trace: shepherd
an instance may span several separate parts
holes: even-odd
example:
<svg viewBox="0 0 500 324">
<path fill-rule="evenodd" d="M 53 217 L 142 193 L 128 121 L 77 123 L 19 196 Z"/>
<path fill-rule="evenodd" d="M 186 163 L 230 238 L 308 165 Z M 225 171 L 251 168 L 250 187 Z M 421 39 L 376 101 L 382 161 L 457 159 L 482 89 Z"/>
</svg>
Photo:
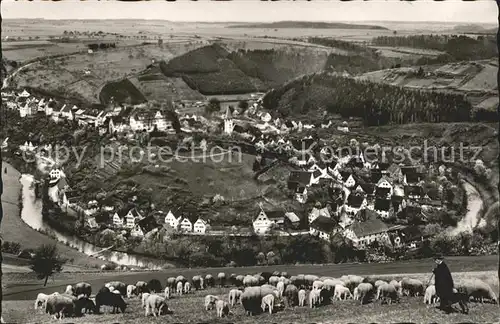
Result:
<svg viewBox="0 0 500 324">
<path fill-rule="evenodd" d="M 453 292 L 454 284 L 452 276 L 450 271 L 448 267 L 444 261 L 444 257 L 440 254 L 437 254 L 434 259 L 437 266 L 433 270 L 433 274 L 435 278 L 436 295 L 440 298 L 440 305 L 438 308 L 446 312 L 447 313 L 451 313 L 452 309 Z"/>
</svg>

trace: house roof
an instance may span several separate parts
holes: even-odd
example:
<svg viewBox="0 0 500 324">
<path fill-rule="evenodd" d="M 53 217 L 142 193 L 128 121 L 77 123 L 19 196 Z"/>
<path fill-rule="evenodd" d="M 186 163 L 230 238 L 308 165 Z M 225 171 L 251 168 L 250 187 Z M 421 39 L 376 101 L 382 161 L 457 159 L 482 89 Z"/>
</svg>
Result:
<svg viewBox="0 0 500 324">
<path fill-rule="evenodd" d="M 343 181 L 346 181 L 349 177 L 350 175 L 351 177 L 351 173 L 346 171 L 341 171 L 339 172 L 341 176 Z"/>
<path fill-rule="evenodd" d="M 383 174 L 379 180 L 378 179 L 377 186 L 378 186 L 384 182 L 388 182 L 391 186 L 392 185 L 391 180 L 389 178 L 384 175 Z"/>
<path fill-rule="evenodd" d="M 332 218 L 323 216 L 319 216 L 311 223 L 310 227 L 326 233 L 331 233 L 333 230 L 337 225 L 337 224 Z"/>
<path fill-rule="evenodd" d="M 323 216 L 321 217 L 326 217 L 330 218 L 331 216 L 327 207 L 326 207 L 319 209 L 315 207 L 311 210 L 310 215 L 313 216 L 318 217 Z"/>
<path fill-rule="evenodd" d="M 268 218 L 269 219 L 275 221 L 279 220 L 283 220 L 285 216 L 285 211 L 281 210 L 265 210 L 264 212 Z"/>
<path fill-rule="evenodd" d="M 137 207 L 136 209 L 135 207 L 130 210 L 130 211 L 132 215 L 132 216 L 137 217 L 142 217 L 142 215 L 138 212 Z"/>
<path fill-rule="evenodd" d="M 309 185 L 311 177 L 311 172 L 305 171 L 291 171 L 289 177 L 288 182 L 296 183 L 304 185 Z"/>
<path fill-rule="evenodd" d="M 401 170 L 403 174 L 403 175 L 407 175 L 411 173 L 417 173 L 417 167 L 415 166 L 404 166 L 400 168 L 402 169 Z"/>
<path fill-rule="evenodd" d="M 366 183 L 360 182 L 359 184 L 365 193 L 369 195 L 373 194 L 375 189 L 375 184 L 373 183 Z"/>
<path fill-rule="evenodd" d="M 287 212 L 286 214 L 285 212 L 285 217 L 286 217 L 291 221 L 289 222 L 295 223 L 300 222 L 300 218 L 294 213 L 296 212 Z"/>
<path fill-rule="evenodd" d="M 313 176 L 316 178 L 322 175 L 322 172 L 320 170 L 316 170 L 313 172 Z"/>
<path fill-rule="evenodd" d="M 137 222 L 141 229 L 143 229 L 144 233 L 147 233 L 153 230 L 154 229 L 159 227 L 159 225 L 156 220 L 153 216 L 148 216 Z"/>
<path fill-rule="evenodd" d="M 60 110 L 60 112 L 71 112 L 72 110 L 70 106 L 65 104 L 64 104 Z"/>
<path fill-rule="evenodd" d="M 390 192 L 390 188 L 378 187 L 376 187 L 375 190 L 375 196 L 378 197 L 386 197 Z"/>
<path fill-rule="evenodd" d="M 400 166 L 394 163 L 393 163 L 387 168 L 387 172 L 391 174 L 397 173 L 397 172 L 401 171 L 401 170 Z"/>
<path fill-rule="evenodd" d="M 383 176 L 381 172 L 379 171 L 373 171 L 373 169 L 370 173 L 371 177 L 371 181 L 378 184 L 379 181 L 382 177 Z"/>
<path fill-rule="evenodd" d="M 355 218 L 355 219 L 365 221 L 372 219 L 377 219 L 378 217 L 377 213 L 375 211 L 368 209 L 365 208 L 365 209 L 360 210 L 356 213 Z"/>
<path fill-rule="evenodd" d="M 406 182 L 409 183 L 416 183 L 420 181 L 421 177 L 421 175 L 420 174 L 415 172 L 416 173 L 411 172 L 406 174 Z"/>
<path fill-rule="evenodd" d="M 423 188 L 419 186 L 414 186 L 408 185 L 410 186 L 405 186 L 404 189 L 405 195 L 417 195 L 421 196 L 423 193 Z"/>
<path fill-rule="evenodd" d="M 375 201 L 374 208 L 375 210 L 382 211 L 390 211 L 391 201 L 390 199 L 376 199 Z"/>
<path fill-rule="evenodd" d="M 370 219 L 364 222 L 356 222 L 350 225 L 348 228 L 353 231 L 358 238 L 361 238 L 370 235 L 382 233 L 387 231 L 388 227 L 380 219 L 374 218 L 376 219 Z"/>
<path fill-rule="evenodd" d="M 347 200 L 347 205 L 354 208 L 359 208 L 362 204 L 365 197 L 361 194 L 359 194 L 355 192 L 354 192 L 350 194 Z"/>
</svg>

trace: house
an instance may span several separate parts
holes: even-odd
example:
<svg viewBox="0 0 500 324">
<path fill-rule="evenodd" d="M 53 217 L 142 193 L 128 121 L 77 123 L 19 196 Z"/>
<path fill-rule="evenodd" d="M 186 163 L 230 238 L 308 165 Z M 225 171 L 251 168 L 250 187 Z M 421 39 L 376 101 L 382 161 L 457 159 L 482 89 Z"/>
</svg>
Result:
<svg viewBox="0 0 500 324">
<path fill-rule="evenodd" d="M 382 176 L 379 180 L 376 185 L 375 192 L 375 196 L 377 197 L 384 198 L 392 196 L 393 192 L 393 187 L 389 180 L 386 176 Z"/>
<path fill-rule="evenodd" d="M 300 223 L 300 219 L 295 212 L 286 212 L 285 215 L 285 227 L 289 227 L 293 229 L 295 229 L 299 227 Z"/>
<path fill-rule="evenodd" d="M 371 244 L 376 241 L 380 243 L 388 242 L 390 243 L 388 232 L 388 226 L 379 219 L 371 219 L 364 222 L 356 222 L 347 227 L 344 231 L 344 236 L 352 241 L 356 246 L 363 247 L 367 246 Z"/>
<path fill-rule="evenodd" d="M 21 105 L 19 109 L 19 113 L 21 118 L 23 118 L 31 114 L 31 111 L 28 105 L 28 103 L 27 103 L 23 106 Z"/>
<path fill-rule="evenodd" d="M 361 209 L 366 208 L 367 204 L 367 202 L 366 197 L 361 193 L 357 192 L 353 192 L 348 196 L 347 201 L 344 207 L 344 211 L 345 211 L 347 215 L 353 216 Z"/>
<path fill-rule="evenodd" d="M 394 181 L 396 181 L 400 183 L 403 181 L 403 174 L 401 168 L 398 164 L 392 163 L 386 170 L 386 174 Z"/>
<path fill-rule="evenodd" d="M 348 124 L 347 121 L 344 121 L 341 126 L 337 126 L 337 130 L 343 132 L 349 132 Z"/>
<path fill-rule="evenodd" d="M 135 110 L 129 118 L 129 125 L 132 131 L 144 131 L 142 130 L 151 131 L 155 129 L 155 128 L 159 131 L 166 131 L 173 128 L 171 122 L 167 120 L 165 116 L 158 110 L 157 111 L 149 110 Z"/>
<path fill-rule="evenodd" d="M 139 226 L 143 233 L 144 234 L 146 234 L 158 228 L 160 226 L 159 225 L 156 220 L 155 217 L 150 215 L 150 216 L 145 217 L 137 221 L 137 226 Z"/>
<path fill-rule="evenodd" d="M 108 120 L 108 129 L 110 134 L 116 133 L 114 132 L 120 133 L 125 132 L 128 127 L 127 123 L 126 122 L 122 117 L 118 116 L 110 116 Z"/>
<path fill-rule="evenodd" d="M 223 130 L 225 134 L 231 135 L 233 131 L 235 126 L 233 120 L 231 110 L 228 105 L 226 112 L 224 116 L 224 130 Z"/>
<path fill-rule="evenodd" d="M 405 166 L 400 168 L 403 175 L 403 184 L 408 185 L 415 184 L 419 183 L 422 179 L 422 175 L 418 172 L 418 168 L 415 166 Z"/>
<path fill-rule="evenodd" d="M 115 212 L 112 219 L 113 223 L 113 225 L 117 227 L 121 227 L 124 225 L 124 221 L 123 216 L 125 216 L 125 214 L 127 214 L 122 211 L 118 211 L 120 212 Z"/>
<path fill-rule="evenodd" d="M 346 172 L 341 172 L 342 178 L 344 182 L 344 186 L 348 188 L 352 188 L 355 187 L 356 183 L 356 180 L 355 180 L 353 175 L 349 173 L 350 174 L 344 173 Z M 343 173 L 345 174 L 342 174 Z"/>
<path fill-rule="evenodd" d="M 164 222 L 172 227 L 172 228 L 177 229 L 179 225 L 182 218 L 180 216 L 177 218 L 175 217 L 171 211 L 169 211 L 165 217 Z"/>
<path fill-rule="evenodd" d="M 193 225 L 191 221 L 186 217 L 184 217 L 180 223 L 180 230 L 184 232 L 192 232 L 193 230 Z"/>
<path fill-rule="evenodd" d="M 358 186 L 356 187 L 355 191 L 363 193 L 367 195 L 368 196 L 373 196 L 375 193 L 375 184 L 366 182 L 359 182 Z"/>
<path fill-rule="evenodd" d="M 81 119 L 85 120 L 87 124 L 90 124 L 96 127 L 98 127 L 104 123 L 104 111 L 96 109 L 87 109 L 80 115 L 80 119 Z"/>
<path fill-rule="evenodd" d="M 50 178 L 53 179 L 57 179 L 62 178 L 60 177 L 64 175 L 63 173 L 60 169 L 56 168 L 52 169 L 49 173 Z"/>
<path fill-rule="evenodd" d="M 313 181 L 313 176 L 312 172 L 306 171 L 291 171 L 288 180 L 288 188 L 291 190 L 295 190 L 299 187 L 308 187 L 312 185 Z"/>
<path fill-rule="evenodd" d="M 385 219 L 389 217 L 392 205 L 390 199 L 384 199 L 376 198 L 374 206 L 374 210 L 380 217 Z"/>
<path fill-rule="evenodd" d="M 418 226 L 405 226 L 397 225 L 389 228 L 389 234 L 391 238 L 392 244 L 397 247 L 405 246 L 410 249 L 417 248 L 420 246 L 426 237 Z"/>
<path fill-rule="evenodd" d="M 142 217 L 135 207 L 129 210 L 125 217 L 125 226 L 128 228 L 134 228 L 137 222 L 142 219 Z"/>
<path fill-rule="evenodd" d="M 95 229 L 99 227 L 96 221 L 95 217 L 90 217 L 86 219 L 85 226 L 86 226 L 91 229 Z"/>
<path fill-rule="evenodd" d="M 198 218 L 198 220 L 194 223 L 193 227 L 194 229 L 194 233 L 205 234 L 209 226 L 207 222 L 204 220 L 200 218 Z"/>
<path fill-rule="evenodd" d="M 54 108 L 55 108 L 56 104 L 51 98 L 48 103 L 45 106 L 45 115 L 48 116 L 52 116 Z"/>
<path fill-rule="evenodd" d="M 307 187 L 303 186 L 298 186 L 295 191 L 295 198 L 299 203 L 304 204 L 306 203 L 307 199 Z"/>
<path fill-rule="evenodd" d="M 62 108 L 60 109 L 59 114 L 62 118 L 65 118 L 69 120 L 73 120 L 74 119 L 74 115 L 72 111 L 72 110 L 69 105 L 64 104 Z"/>
<path fill-rule="evenodd" d="M 311 211 L 308 216 L 308 221 L 310 225 L 316 218 L 317 218 L 321 216 L 331 218 L 331 216 L 327 207 L 321 208 L 314 207 Z"/>
<path fill-rule="evenodd" d="M 406 201 L 403 196 L 395 195 L 394 195 L 391 197 L 392 207 L 395 213 L 398 213 L 402 211 L 402 209 L 406 207 Z"/>
<path fill-rule="evenodd" d="M 266 113 L 261 116 L 261 120 L 266 123 L 270 122 L 272 120 L 272 116 L 268 113 Z"/>
<path fill-rule="evenodd" d="M 332 218 L 323 216 L 318 216 L 310 225 L 310 235 L 315 235 L 319 236 L 319 238 L 329 241 L 330 239 L 336 232 L 335 230 L 337 226 L 337 224 Z"/>
<path fill-rule="evenodd" d="M 355 215 L 354 220 L 357 222 L 366 222 L 367 220 L 376 219 L 378 218 L 378 214 L 373 210 L 367 209 L 368 208 L 357 211 L 359 212 Z"/>
<path fill-rule="evenodd" d="M 130 232 L 130 236 L 135 237 L 143 237 L 144 235 L 144 233 L 140 226 L 138 224 L 134 226 Z"/>
<path fill-rule="evenodd" d="M 285 212 L 280 210 L 270 211 L 264 211 L 261 207 L 261 209 L 253 223 L 254 232 L 257 234 L 264 234 L 270 231 L 273 226 L 284 227 L 285 219 Z"/>
<path fill-rule="evenodd" d="M 406 185 L 404 188 L 405 196 L 411 199 L 419 199 L 422 197 L 423 193 L 423 189 L 421 186 L 417 185 Z"/>
<path fill-rule="evenodd" d="M 31 96 L 31 95 L 25 88 L 18 96 L 23 98 L 27 98 Z"/>
</svg>

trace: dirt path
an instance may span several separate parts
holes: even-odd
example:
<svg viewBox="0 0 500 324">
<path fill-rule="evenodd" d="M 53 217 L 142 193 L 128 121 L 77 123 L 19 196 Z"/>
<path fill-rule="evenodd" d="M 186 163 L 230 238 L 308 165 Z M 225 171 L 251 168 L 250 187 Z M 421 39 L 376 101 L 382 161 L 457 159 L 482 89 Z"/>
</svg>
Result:
<svg viewBox="0 0 500 324">
<path fill-rule="evenodd" d="M 463 232 L 471 232 L 479 224 L 480 220 L 480 213 L 483 207 L 483 201 L 480 194 L 475 187 L 468 182 L 464 181 L 463 186 L 466 191 L 467 197 L 467 212 L 463 219 L 457 223 L 457 227 L 450 232 L 451 235 L 457 235 Z"/>
</svg>

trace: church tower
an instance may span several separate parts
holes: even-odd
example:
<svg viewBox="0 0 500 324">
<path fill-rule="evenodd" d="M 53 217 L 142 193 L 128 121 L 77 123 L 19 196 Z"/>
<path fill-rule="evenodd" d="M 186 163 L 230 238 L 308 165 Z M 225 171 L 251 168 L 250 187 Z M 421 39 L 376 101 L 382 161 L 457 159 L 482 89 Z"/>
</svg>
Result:
<svg viewBox="0 0 500 324">
<path fill-rule="evenodd" d="M 232 134 L 234 128 L 234 124 L 231 111 L 229 107 L 227 107 L 226 112 L 224 118 L 224 133 L 229 135 Z"/>
</svg>

